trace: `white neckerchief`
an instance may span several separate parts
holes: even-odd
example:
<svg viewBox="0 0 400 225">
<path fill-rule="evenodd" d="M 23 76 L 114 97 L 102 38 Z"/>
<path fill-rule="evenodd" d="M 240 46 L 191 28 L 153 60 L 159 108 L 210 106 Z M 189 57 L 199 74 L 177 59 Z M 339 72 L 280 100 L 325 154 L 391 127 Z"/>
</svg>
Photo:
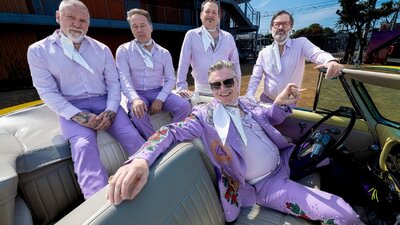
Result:
<svg viewBox="0 0 400 225">
<path fill-rule="evenodd" d="M 138 40 L 134 40 L 134 46 L 137 50 L 143 59 L 146 65 L 146 67 L 153 69 L 153 63 L 152 56 L 151 52 L 146 49 L 145 46 L 150 46 L 148 45 L 154 44 L 154 43 L 153 39 L 152 39 L 148 41 L 148 42 L 140 44 L 140 43 L 136 41 Z"/>
<path fill-rule="evenodd" d="M 215 45 L 214 39 L 207 29 L 203 27 L 202 26 L 201 34 L 202 32 L 202 37 L 203 45 L 206 52 L 207 50 L 210 46 L 213 48 L 217 47 Z"/>
<path fill-rule="evenodd" d="M 225 145 L 229 129 L 230 121 L 232 120 L 240 135 L 245 145 L 247 146 L 247 138 L 244 131 L 243 125 L 241 121 L 240 114 L 240 110 L 238 107 L 234 107 L 224 106 L 223 104 L 219 103 L 218 103 L 215 108 L 213 114 L 213 119 L 214 125 L 219 136 L 223 144 L 224 145 Z"/>
<path fill-rule="evenodd" d="M 94 72 L 92 68 L 90 67 L 79 53 L 74 47 L 74 43 L 62 33 L 60 32 L 61 33 L 60 38 L 63 50 L 65 56 L 71 60 L 79 64 L 89 71 L 90 73 L 94 74 Z"/>
<path fill-rule="evenodd" d="M 281 59 L 279 51 L 279 45 L 275 42 L 274 41 L 271 47 L 271 51 L 272 51 L 270 55 L 271 57 L 272 66 L 276 68 L 277 73 L 280 73 L 282 69 L 281 63 Z"/>
</svg>

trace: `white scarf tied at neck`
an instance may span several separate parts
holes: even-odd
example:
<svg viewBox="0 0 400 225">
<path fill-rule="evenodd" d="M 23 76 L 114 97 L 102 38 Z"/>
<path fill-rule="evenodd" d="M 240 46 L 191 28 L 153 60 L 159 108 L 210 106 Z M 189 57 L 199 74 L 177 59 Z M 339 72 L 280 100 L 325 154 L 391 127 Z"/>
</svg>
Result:
<svg viewBox="0 0 400 225">
<path fill-rule="evenodd" d="M 240 110 L 238 107 L 234 106 L 226 106 L 220 103 L 218 103 L 215 108 L 213 114 L 213 119 L 214 125 L 219 136 L 223 144 L 224 145 L 225 145 L 227 138 L 228 133 L 231 119 L 233 123 L 238 131 L 244 144 L 247 146 L 247 138 L 245 134 L 244 130 L 240 116 Z"/>
<path fill-rule="evenodd" d="M 94 72 L 93 70 L 87 63 L 79 53 L 74 47 L 74 43 L 61 32 L 60 38 L 64 54 L 66 57 L 82 66 L 86 69 L 91 73 L 94 74 Z"/>
<path fill-rule="evenodd" d="M 211 46 L 212 48 L 216 48 L 214 39 L 211 35 L 207 30 L 206 28 L 202 27 L 201 34 L 202 32 L 202 40 L 205 51 L 207 51 L 207 49 Z"/>
<path fill-rule="evenodd" d="M 280 73 L 282 70 L 281 59 L 279 51 L 279 47 L 277 43 L 275 42 L 273 42 L 271 46 L 271 54 L 269 54 L 269 58 L 270 64 L 274 70 L 278 73 Z"/>
<path fill-rule="evenodd" d="M 154 43 L 153 39 L 148 40 L 150 41 L 141 44 L 135 40 L 134 41 L 134 46 L 139 53 L 143 59 L 145 63 L 146 67 L 153 69 L 154 66 L 153 65 L 152 55 L 151 52 L 146 49 L 145 46 L 148 46 L 154 44 Z"/>
</svg>

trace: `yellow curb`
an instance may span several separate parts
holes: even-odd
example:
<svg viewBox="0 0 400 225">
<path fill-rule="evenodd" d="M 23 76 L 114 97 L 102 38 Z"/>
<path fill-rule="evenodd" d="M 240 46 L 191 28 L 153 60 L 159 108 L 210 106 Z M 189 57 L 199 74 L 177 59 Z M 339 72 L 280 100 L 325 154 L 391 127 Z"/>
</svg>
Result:
<svg viewBox="0 0 400 225">
<path fill-rule="evenodd" d="M 36 100 L 38 101 L 34 101 L 18 105 L 2 109 L 0 109 L 0 116 L 3 115 L 10 113 L 14 111 L 20 110 L 26 108 L 38 105 L 43 103 L 42 100 Z"/>
</svg>

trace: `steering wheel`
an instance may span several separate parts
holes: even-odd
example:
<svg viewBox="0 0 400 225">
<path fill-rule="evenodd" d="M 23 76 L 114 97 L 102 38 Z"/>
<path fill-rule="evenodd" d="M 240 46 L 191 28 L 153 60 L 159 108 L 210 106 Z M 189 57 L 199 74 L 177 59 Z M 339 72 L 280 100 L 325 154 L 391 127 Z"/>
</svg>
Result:
<svg viewBox="0 0 400 225">
<path fill-rule="evenodd" d="M 328 114 L 310 128 L 299 140 L 295 147 L 290 157 L 289 163 L 291 170 L 291 178 L 298 179 L 312 173 L 314 169 L 316 169 L 318 164 L 322 162 L 325 158 L 333 157 L 335 153 L 339 152 L 341 146 L 353 128 L 356 120 L 356 115 L 353 108 L 342 107 Z M 342 114 L 350 115 L 350 121 L 341 135 L 339 129 L 335 128 L 324 130 L 318 129 L 324 122 L 332 117 Z M 340 136 L 336 139 L 332 137 L 332 134 L 336 135 L 340 134 Z"/>
</svg>

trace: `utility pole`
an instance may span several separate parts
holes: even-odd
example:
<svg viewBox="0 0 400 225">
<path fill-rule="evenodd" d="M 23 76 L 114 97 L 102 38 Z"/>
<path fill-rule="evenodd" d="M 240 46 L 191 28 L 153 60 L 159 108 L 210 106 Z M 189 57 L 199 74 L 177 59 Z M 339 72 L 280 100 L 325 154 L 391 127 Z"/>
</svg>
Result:
<svg viewBox="0 0 400 225">
<path fill-rule="evenodd" d="M 396 4 L 395 2 L 397 10 L 396 11 L 394 14 L 392 21 L 391 28 L 391 30 L 394 30 L 396 26 L 396 22 L 398 17 L 398 15 L 400 8 L 400 2 L 399 0 Z"/>
</svg>

